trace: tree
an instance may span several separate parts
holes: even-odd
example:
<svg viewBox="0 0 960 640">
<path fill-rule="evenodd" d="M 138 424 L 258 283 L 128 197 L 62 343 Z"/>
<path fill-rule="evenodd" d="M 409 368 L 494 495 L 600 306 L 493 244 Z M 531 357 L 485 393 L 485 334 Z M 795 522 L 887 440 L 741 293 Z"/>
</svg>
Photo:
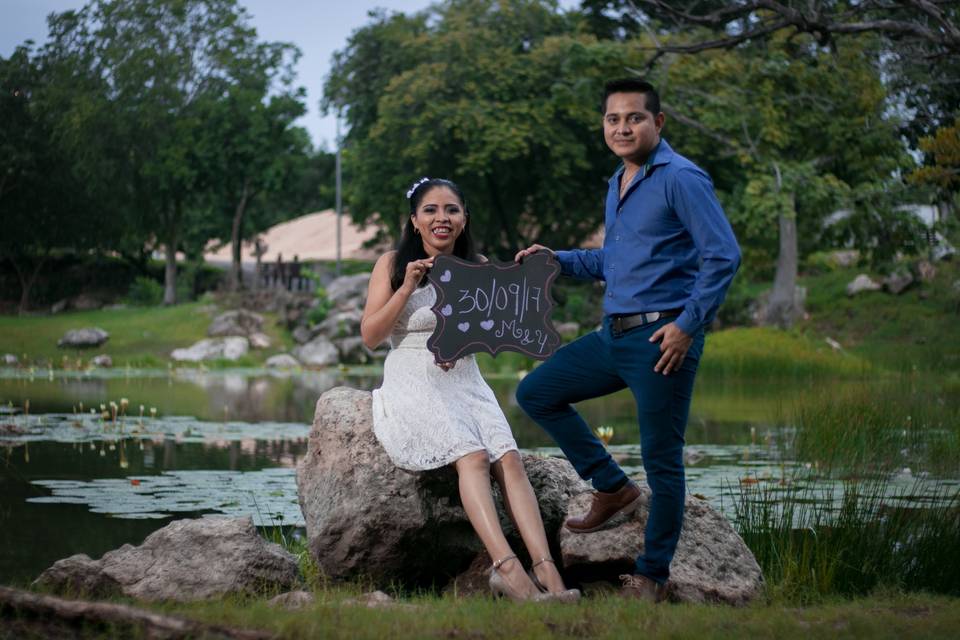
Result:
<svg viewBox="0 0 960 640">
<path fill-rule="evenodd" d="M 671 60 L 665 112 L 685 126 L 683 148 L 702 154 L 706 144 L 726 151 L 727 160 L 712 159 L 728 189 L 727 212 L 741 237 L 755 247 L 774 244 L 777 257 L 773 288 L 765 312 L 765 322 L 785 327 L 793 324 L 800 311 L 794 300 L 799 259 L 805 241 L 818 240 L 824 215 L 841 207 L 876 206 L 876 185 L 885 184 L 884 193 L 896 184 L 895 172 L 912 164 L 897 134 L 898 120 L 888 112 L 885 88 L 876 67 L 877 47 L 874 38 L 847 39 L 831 53 L 806 36 L 789 38 L 783 34 L 729 51 L 715 50 Z"/>
<path fill-rule="evenodd" d="M 949 210 L 957 193 L 960 192 L 960 115 L 952 125 L 941 127 L 931 136 L 923 138 L 919 141 L 920 148 L 927 157 L 927 164 L 916 169 L 908 178 L 915 184 L 925 185 L 933 189 L 939 202 L 944 210 Z"/>
<path fill-rule="evenodd" d="M 649 23 L 651 18 L 665 20 L 676 26 L 699 29 L 695 37 L 682 41 L 652 43 L 653 56 L 648 59 L 646 68 L 651 69 L 661 56 L 671 53 L 689 54 L 718 49 L 729 49 L 749 42 L 761 42 L 773 37 L 810 36 L 821 47 L 832 50 L 844 39 L 870 33 L 883 43 L 882 64 L 890 87 L 899 98 L 899 106 L 912 116 L 903 120 L 903 130 L 913 145 L 922 137 L 951 122 L 960 100 L 960 5 L 952 0 L 906 0 L 897 2 L 833 0 L 740 0 L 724 3 L 704 2 L 679 3 L 662 0 L 625 0 L 632 8 L 632 18 L 641 23 Z"/>
<path fill-rule="evenodd" d="M 346 48 L 335 55 L 334 67 L 325 89 L 324 109 L 344 113 L 349 129 L 344 160 L 349 187 L 347 198 L 353 217 L 362 223 L 378 212 L 382 224 L 396 237 L 406 216 L 404 193 L 413 180 L 424 175 L 453 178 L 466 190 L 472 229 L 484 251 L 505 256 L 533 239 L 563 247 L 589 236 L 601 222 L 603 187 L 615 164 L 602 142 L 599 96 L 606 77 L 620 75 L 637 52 L 631 45 L 603 42 L 579 32 L 579 17 L 563 15 L 552 1 L 455 0 L 411 16 L 374 13 L 370 24 L 353 33 Z"/>
<path fill-rule="evenodd" d="M 89 146 L 99 152 L 98 163 L 114 168 L 125 209 L 135 212 L 142 239 L 152 234 L 164 247 L 166 254 L 164 304 L 176 302 L 176 254 L 189 225 L 198 223 L 203 185 L 211 185 L 210 166 L 196 153 L 195 142 L 203 136 L 208 105 L 245 83 L 250 69 L 262 69 L 266 45 L 258 43 L 247 13 L 233 0 L 93 0 L 80 10 L 53 15 L 50 20 L 51 41 L 44 48 L 44 57 L 67 71 L 59 91 L 65 126 L 78 149 Z M 75 102 L 79 90 L 97 86 L 100 91 Z"/>
<path fill-rule="evenodd" d="M 101 234 L 98 223 L 99 212 L 85 190 L 85 185 L 76 177 L 70 151 L 60 144 L 55 132 L 55 122 L 43 99 L 43 93 L 51 80 L 49 74 L 29 44 L 16 49 L 8 59 L 0 58 L 0 117 L 5 125 L 0 128 L 0 216 L 4 224 L 4 232 L 0 236 L 0 260 L 9 261 L 21 285 L 19 313 L 29 309 L 31 289 L 48 258 L 56 251 L 88 249 L 102 245 L 108 234 Z"/>
<path fill-rule="evenodd" d="M 247 67 L 245 78 L 225 96 L 207 99 L 200 108 L 204 128 L 193 145 L 206 182 L 203 188 L 210 212 L 207 233 L 200 234 L 203 242 L 212 237 L 228 240 L 232 248 L 232 257 L 228 280 L 228 289 L 235 292 L 241 285 L 241 248 L 243 240 L 260 231 L 272 222 L 267 215 L 275 195 L 281 194 L 291 181 L 295 172 L 305 170 L 310 143 L 305 131 L 292 125 L 306 111 L 300 99 L 303 92 L 290 90 L 288 82 L 279 86 L 287 92 L 269 97 L 271 73 L 283 66 L 284 49 L 269 47 L 262 50 L 258 67 Z"/>
</svg>

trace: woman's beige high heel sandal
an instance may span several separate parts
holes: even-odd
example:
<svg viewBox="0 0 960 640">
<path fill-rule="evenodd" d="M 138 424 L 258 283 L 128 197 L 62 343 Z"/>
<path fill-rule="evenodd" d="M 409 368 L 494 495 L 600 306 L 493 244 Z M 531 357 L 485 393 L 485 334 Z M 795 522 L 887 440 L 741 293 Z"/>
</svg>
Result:
<svg viewBox="0 0 960 640">
<path fill-rule="evenodd" d="M 529 595 L 520 593 L 507 583 L 503 577 L 498 571 L 503 564 L 511 560 L 519 561 L 514 553 L 494 562 L 492 566 L 489 581 L 491 592 L 496 596 L 504 596 L 508 597 L 515 602 L 520 602 L 528 600 L 541 601 L 546 599 L 544 594 L 538 593 Z"/>
<path fill-rule="evenodd" d="M 534 569 L 545 561 L 555 565 L 555 561 L 550 557 L 543 557 L 534 563 L 528 573 L 529 576 L 536 587 L 551 600 L 567 603 L 573 603 L 579 601 L 581 597 L 581 593 L 579 589 L 568 589 L 558 592 L 550 592 L 541 582 L 535 574 Z"/>
</svg>

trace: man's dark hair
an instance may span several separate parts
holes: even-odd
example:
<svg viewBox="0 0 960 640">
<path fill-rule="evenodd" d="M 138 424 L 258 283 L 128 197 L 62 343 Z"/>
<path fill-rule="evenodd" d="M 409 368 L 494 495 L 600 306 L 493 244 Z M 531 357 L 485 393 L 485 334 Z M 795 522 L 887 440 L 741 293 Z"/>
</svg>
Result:
<svg viewBox="0 0 960 640">
<path fill-rule="evenodd" d="M 653 85 L 646 81 L 636 78 L 626 78 L 609 81 L 605 84 L 603 99 L 601 106 L 602 113 L 606 114 L 607 100 L 610 95 L 616 93 L 642 93 L 645 97 L 645 108 L 655 116 L 660 113 L 661 108 L 659 95 Z"/>
</svg>

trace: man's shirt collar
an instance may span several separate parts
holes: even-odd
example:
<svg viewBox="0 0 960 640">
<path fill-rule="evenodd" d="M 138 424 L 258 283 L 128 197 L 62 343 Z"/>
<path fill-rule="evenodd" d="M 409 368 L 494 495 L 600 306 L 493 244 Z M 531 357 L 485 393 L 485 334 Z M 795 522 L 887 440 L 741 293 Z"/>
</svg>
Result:
<svg viewBox="0 0 960 640">
<path fill-rule="evenodd" d="M 648 160 L 649 167 L 649 171 L 658 166 L 669 164 L 674 156 L 674 152 L 672 148 L 662 136 L 659 142 L 652 152 L 653 156 L 652 160 Z M 625 169 L 625 165 L 621 162 L 619 167 L 609 181 L 612 184 L 619 184 L 619 180 Z"/>
</svg>

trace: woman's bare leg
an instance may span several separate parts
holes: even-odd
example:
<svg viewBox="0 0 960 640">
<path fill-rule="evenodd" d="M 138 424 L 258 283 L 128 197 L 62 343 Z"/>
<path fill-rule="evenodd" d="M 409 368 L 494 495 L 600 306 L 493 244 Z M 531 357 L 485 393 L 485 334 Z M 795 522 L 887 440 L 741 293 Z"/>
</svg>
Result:
<svg viewBox="0 0 960 640">
<path fill-rule="evenodd" d="M 524 468 L 519 452 L 510 451 L 493 464 L 493 471 L 504 496 L 505 507 L 518 530 L 534 563 L 543 558 L 551 556 L 537 500 Z M 563 591 L 565 587 L 561 577 L 554 563 L 544 562 L 534 567 L 534 572 L 543 585 L 551 592 Z"/>
<path fill-rule="evenodd" d="M 488 454 L 484 451 L 469 454 L 457 460 L 454 464 L 459 476 L 459 489 L 462 503 L 472 525 L 492 559 L 496 561 L 513 554 L 508 542 L 504 536 L 493 500 L 490 478 L 490 466 Z M 504 563 L 498 570 L 508 584 L 521 594 L 532 595 L 536 592 L 536 588 L 527 576 L 520 562 L 517 560 Z"/>
</svg>

